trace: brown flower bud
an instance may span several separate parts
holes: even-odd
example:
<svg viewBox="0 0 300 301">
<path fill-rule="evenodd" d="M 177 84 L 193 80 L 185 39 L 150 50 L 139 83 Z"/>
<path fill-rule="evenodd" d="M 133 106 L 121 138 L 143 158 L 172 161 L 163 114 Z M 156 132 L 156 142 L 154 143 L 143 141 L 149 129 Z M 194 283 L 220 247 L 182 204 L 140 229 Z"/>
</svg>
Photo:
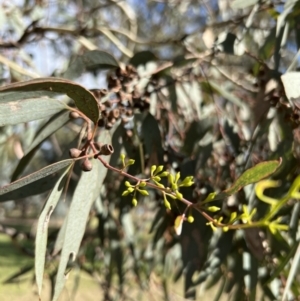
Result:
<svg viewBox="0 0 300 301">
<path fill-rule="evenodd" d="M 69 118 L 72 119 L 76 119 L 80 117 L 79 113 L 75 111 L 71 111 L 69 114 Z"/>
<path fill-rule="evenodd" d="M 78 149 L 74 148 L 72 148 L 69 150 L 69 154 L 71 158 L 77 158 L 81 155 L 82 151 Z"/>
<path fill-rule="evenodd" d="M 104 96 L 108 94 L 108 93 L 107 89 L 100 89 L 100 92 L 101 96 Z"/>
<path fill-rule="evenodd" d="M 90 91 L 95 97 L 98 101 L 101 99 L 101 90 L 99 89 L 90 89 Z"/>
<path fill-rule="evenodd" d="M 99 119 L 98 123 L 98 127 L 104 127 L 106 123 L 106 120 L 104 118 L 100 118 L 102 119 Z"/>
<path fill-rule="evenodd" d="M 114 125 L 110 122 L 108 122 L 105 127 L 107 130 L 111 129 L 113 126 Z"/>
<path fill-rule="evenodd" d="M 112 118 L 118 119 L 120 115 L 120 111 L 117 107 L 116 109 L 114 109 L 110 112 L 109 116 L 114 117 Z"/>
<path fill-rule="evenodd" d="M 111 118 L 110 120 L 109 118 L 109 123 L 113 124 L 111 125 L 115 124 L 116 120 L 115 118 Z"/>
<path fill-rule="evenodd" d="M 84 160 L 81 166 L 82 170 L 85 172 L 91 171 L 92 169 L 92 165 L 91 160 L 90 162 L 87 158 L 86 160 Z"/>
<path fill-rule="evenodd" d="M 101 146 L 101 151 L 100 149 L 99 155 L 111 155 L 114 151 L 114 149 L 112 145 L 108 144 L 105 144 Z"/>
</svg>

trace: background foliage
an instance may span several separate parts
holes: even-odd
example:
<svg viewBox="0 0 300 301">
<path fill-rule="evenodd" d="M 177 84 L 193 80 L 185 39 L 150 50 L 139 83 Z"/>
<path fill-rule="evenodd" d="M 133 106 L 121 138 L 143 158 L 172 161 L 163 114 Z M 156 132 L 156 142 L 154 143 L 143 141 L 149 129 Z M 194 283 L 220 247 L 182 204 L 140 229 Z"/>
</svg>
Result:
<svg viewBox="0 0 300 301">
<path fill-rule="evenodd" d="M 50 283 L 52 300 L 58 299 L 66 281 L 65 273 L 75 274 L 73 297 L 83 273 L 87 273 L 99 286 L 98 299 L 110 300 L 146 298 L 149 290 L 160 299 L 172 300 L 181 296 L 188 299 L 205 298 L 216 300 L 299 300 L 299 180 L 299 111 L 300 107 L 299 30 L 300 7 L 298 1 L 221 0 L 217 1 L 134 1 L 2 1 L 0 8 L 0 124 L 1 174 L 0 203 L 0 229 L 29 260 L 19 266 L 19 272 L 5 277 L 4 283 L 14 283 L 35 272 L 37 291 L 43 301 L 49 297 L 43 291 L 43 280 Z M 150 186 L 147 193 L 136 194 L 121 195 L 139 179 L 151 178 L 152 165 L 162 166 L 172 174 L 181 173 L 181 179 L 193 175 L 195 184 L 180 189 L 185 199 L 169 200 L 170 209 L 163 192 Z M 91 160 L 83 166 L 91 172 L 82 172 L 82 165 L 68 155 L 70 149 L 80 148 L 85 156 L 92 136 L 102 145 L 98 160 Z M 130 185 L 120 171 L 132 176 Z M 183 215 L 195 218 L 193 223 L 186 222 Z M 173 282 L 181 284 L 180 294 Z M 120 155 L 124 153 L 126 158 L 123 164 Z M 168 181 L 163 178 L 161 184 L 168 185 Z M 259 181 L 271 175 L 272 179 Z"/>
</svg>

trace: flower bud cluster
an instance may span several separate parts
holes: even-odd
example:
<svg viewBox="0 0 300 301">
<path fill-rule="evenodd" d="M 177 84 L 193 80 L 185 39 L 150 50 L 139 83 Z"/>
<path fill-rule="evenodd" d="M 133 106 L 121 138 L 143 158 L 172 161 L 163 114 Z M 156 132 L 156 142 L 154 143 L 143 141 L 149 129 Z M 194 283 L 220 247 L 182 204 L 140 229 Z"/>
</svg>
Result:
<svg viewBox="0 0 300 301">
<path fill-rule="evenodd" d="M 118 67 L 114 74 L 109 75 L 107 79 L 108 85 L 108 90 L 104 89 L 94 89 L 90 90 L 98 100 L 101 118 L 98 122 L 98 127 L 104 127 L 107 129 L 111 129 L 116 122 L 121 118 L 123 125 L 128 125 L 132 119 L 134 110 L 138 109 L 142 111 L 149 108 L 150 104 L 149 93 L 145 92 L 144 94 L 139 93 L 136 87 L 139 81 L 139 77 L 136 70 L 133 66 L 129 65 L 123 69 Z"/>
</svg>

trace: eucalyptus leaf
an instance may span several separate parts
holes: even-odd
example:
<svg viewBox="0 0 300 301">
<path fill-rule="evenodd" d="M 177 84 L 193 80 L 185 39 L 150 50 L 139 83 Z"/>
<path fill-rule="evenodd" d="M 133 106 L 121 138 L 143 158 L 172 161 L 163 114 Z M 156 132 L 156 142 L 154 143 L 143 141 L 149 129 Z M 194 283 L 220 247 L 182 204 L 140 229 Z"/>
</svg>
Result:
<svg viewBox="0 0 300 301">
<path fill-rule="evenodd" d="M 48 93 L 51 92 L 62 93 L 67 95 L 73 99 L 78 109 L 83 113 L 95 123 L 97 123 L 99 116 L 98 102 L 93 94 L 82 86 L 74 82 L 65 79 L 50 77 L 48 78 L 40 78 L 23 82 L 19 82 L 8 85 L 0 88 L 0 92 L 18 91 L 22 92 L 23 91 L 27 92 L 30 91 L 44 91 Z M 11 104 L 11 110 L 18 110 L 18 106 L 15 108 L 13 104 Z M 22 100 L 22 93 L 20 93 L 19 99 Z M 1 93 L 0 95 L 0 101 L 1 99 Z M 48 114 L 48 116 L 52 114 Z"/>
<path fill-rule="evenodd" d="M 282 301 L 288 300 L 287 299 L 287 297 L 291 286 L 293 281 L 295 278 L 298 271 L 298 268 L 300 260 L 300 243 L 298 243 L 297 249 L 294 257 L 291 263 L 291 268 L 289 271 L 288 277 L 286 283 L 283 294 L 281 300 Z"/>
<path fill-rule="evenodd" d="M 57 114 L 52 117 L 43 125 L 41 127 L 37 132 L 33 140 L 28 149 L 27 148 L 25 154 L 19 162 L 12 176 L 11 181 L 15 181 L 18 177 L 24 170 L 33 157 L 36 152 L 43 141 L 69 121 L 69 113 L 68 111 L 64 111 Z"/>
<path fill-rule="evenodd" d="M 129 63 L 134 66 L 137 67 L 140 65 L 145 65 L 149 62 L 156 61 L 157 59 L 157 58 L 153 52 L 147 50 L 136 53 L 130 60 Z"/>
<path fill-rule="evenodd" d="M 212 92 L 214 91 L 218 93 L 218 94 L 222 96 L 229 101 L 241 108 L 247 107 L 248 106 L 244 103 L 237 97 L 232 93 L 218 84 L 212 80 L 209 80 L 208 84 L 211 86 Z"/>
<path fill-rule="evenodd" d="M 229 196 L 237 192 L 242 188 L 250 184 L 256 183 L 261 180 L 273 174 L 278 168 L 281 164 L 281 160 L 273 160 L 275 161 L 270 161 L 262 162 L 251 168 L 247 170 L 235 181 L 233 185 L 221 193 L 221 195 L 224 195 Z"/>
<path fill-rule="evenodd" d="M 101 163 L 94 159 L 92 162 L 93 167 L 91 171 L 83 173 L 82 174 L 75 190 L 72 200 L 70 209 L 67 218 L 63 246 L 55 284 L 53 301 L 58 299 L 66 281 L 65 272 L 70 257 L 75 260 L 84 234 L 89 213 L 91 207 L 98 195 L 100 191 L 102 183 L 106 175 L 107 170 Z"/>
<path fill-rule="evenodd" d="M 104 51 L 98 50 L 86 51 L 82 56 L 76 57 L 70 64 L 70 65 L 63 75 L 63 77 L 70 79 L 74 79 L 80 76 L 86 71 L 92 71 L 97 70 L 110 69 L 119 67 L 118 61 L 109 53 Z"/>
<path fill-rule="evenodd" d="M 65 105 L 57 99 L 49 98 L 45 97 L 41 98 L 31 98 L 23 99 L 22 94 L 23 93 L 17 92 L 14 93 L 18 94 L 19 100 L 15 101 L 7 102 L 1 101 L 1 92 L 0 95 L 0 126 L 19 124 L 48 117 L 57 113 L 64 109 L 65 109 Z"/>
<path fill-rule="evenodd" d="M 18 180 L 0 188 L 0 202 L 11 200 L 16 200 L 27 197 L 33 195 L 39 194 L 47 191 L 53 187 L 60 175 L 59 174 L 60 171 L 69 167 L 74 161 L 74 159 L 68 159 L 50 165 L 26 176 Z"/>
<path fill-rule="evenodd" d="M 159 165 L 163 163 L 163 152 L 161 136 L 157 121 L 155 119 L 149 112 L 144 119 L 143 121 L 141 130 L 144 141 L 147 154 L 153 156 L 153 160 Z"/>
<path fill-rule="evenodd" d="M 36 281 L 38 289 L 39 297 L 41 295 L 43 280 L 45 262 L 47 243 L 48 229 L 48 225 L 50 217 L 56 206 L 60 198 L 63 191 L 63 188 L 67 178 L 67 174 L 71 168 L 71 164 L 64 172 L 60 177 L 51 192 L 47 200 L 41 213 L 38 221 L 36 237 L 35 242 L 35 273 Z"/>
</svg>

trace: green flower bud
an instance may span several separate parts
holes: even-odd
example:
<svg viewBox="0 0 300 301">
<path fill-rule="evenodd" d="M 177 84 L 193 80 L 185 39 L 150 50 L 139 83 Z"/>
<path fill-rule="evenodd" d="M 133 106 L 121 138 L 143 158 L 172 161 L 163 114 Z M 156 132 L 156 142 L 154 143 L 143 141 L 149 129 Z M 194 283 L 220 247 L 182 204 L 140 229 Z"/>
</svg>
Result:
<svg viewBox="0 0 300 301">
<path fill-rule="evenodd" d="M 180 172 L 177 172 L 175 178 L 175 183 L 177 183 L 180 178 Z"/>
<path fill-rule="evenodd" d="M 125 186 L 127 187 L 131 187 L 132 186 L 129 181 L 125 181 Z"/>
<path fill-rule="evenodd" d="M 167 171 L 165 171 L 160 174 L 158 175 L 161 177 L 165 177 L 169 175 L 169 172 Z"/>
<path fill-rule="evenodd" d="M 233 222 L 237 217 L 237 212 L 232 212 L 230 216 L 230 221 L 228 222 Z"/>
<path fill-rule="evenodd" d="M 216 212 L 220 210 L 220 208 L 216 206 L 211 206 L 207 208 L 208 210 L 208 211 L 212 212 Z"/>
<path fill-rule="evenodd" d="M 157 186 L 161 188 L 165 188 L 166 187 L 162 184 L 155 181 L 154 182 Z"/>
<path fill-rule="evenodd" d="M 122 194 L 122 196 L 126 196 L 129 195 L 130 192 L 127 190 L 125 190 Z"/>
<path fill-rule="evenodd" d="M 133 187 L 128 187 L 127 192 L 128 190 L 130 194 L 131 193 L 135 190 L 134 189 Z"/>
<path fill-rule="evenodd" d="M 144 190 L 142 190 L 138 189 L 138 190 L 142 195 L 147 196 L 149 195 L 148 191 Z"/>
<path fill-rule="evenodd" d="M 164 205 L 167 209 L 171 210 L 171 206 L 169 201 L 165 198 L 164 201 Z"/>
<path fill-rule="evenodd" d="M 143 181 L 139 183 L 139 187 L 145 187 L 147 185 L 145 181 Z"/>
<path fill-rule="evenodd" d="M 183 195 L 177 190 L 175 192 L 177 199 L 182 200 L 183 199 Z"/>
<path fill-rule="evenodd" d="M 187 177 L 183 180 L 179 186 L 182 187 L 188 187 L 193 185 L 194 184 L 193 179 L 193 178 L 194 177 L 190 176 L 188 177 Z"/>
<path fill-rule="evenodd" d="M 136 198 L 133 198 L 132 201 L 133 206 L 135 207 L 136 206 L 138 202 Z"/>
<path fill-rule="evenodd" d="M 189 223 L 193 223 L 194 221 L 194 217 L 190 215 L 191 216 L 188 216 L 187 220 Z"/>
<path fill-rule="evenodd" d="M 127 163 L 127 166 L 132 165 L 135 163 L 135 160 L 131 159 L 129 159 Z"/>
<path fill-rule="evenodd" d="M 122 163 L 123 169 L 126 165 L 125 164 L 125 154 L 121 154 L 120 157 Z"/>
<path fill-rule="evenodd" d="M 165 166 L 161 165 L 157 167 L 155 171 L 155 175 L 156 175 L 162 171 L 164 167 Z"/>
<path fill-rule="evenodd" d="M 156 165 L 152 165 L 151 168 L 151 172 L 150 170 L 151 176 L 152 176 L 157 167 Z"/>
<path fill-rule="evenodd" d="M 162 179 L 158 176 L 154 176 L 152 179 L 157 182 L 160 182 L 161 180 Z"/>
<path fill-rule="evenodd" d="M 168 177 L 169 182 L 172 184 L 174 183 L 174 176 L 171 174 L 169 174 Z"/>
<path fill-rule="evenodd" d="M 172 185 L 172 190 L 174 191 L 178 190 L 178 185 L 176 183 L 172 183 L 171 187 Z"/>
</svg>

